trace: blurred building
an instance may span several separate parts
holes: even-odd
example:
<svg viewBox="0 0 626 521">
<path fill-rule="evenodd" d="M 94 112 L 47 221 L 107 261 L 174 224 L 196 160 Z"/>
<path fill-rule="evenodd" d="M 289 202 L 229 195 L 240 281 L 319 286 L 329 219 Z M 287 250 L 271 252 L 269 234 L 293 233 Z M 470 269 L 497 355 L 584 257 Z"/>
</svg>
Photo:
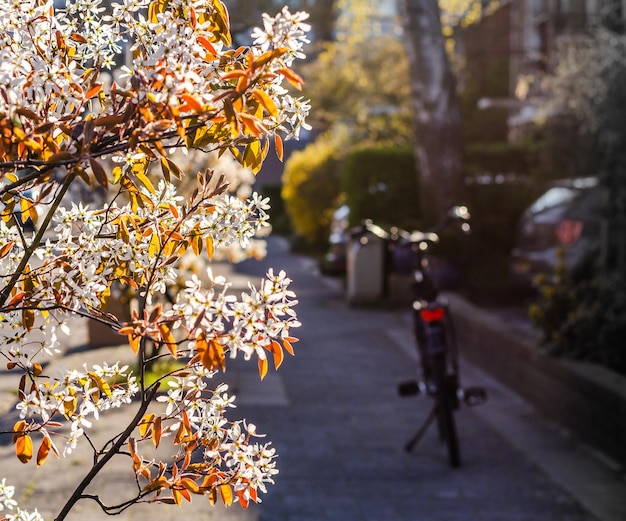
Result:
<svg viewBox="0 0 626 521">
<path fill-rule="evenodd" d="M 520 101 L 520 95 L 529 86 L 522 80 L 551 70 L 554 65 L 554 56 L 560 39 L 564 36 L 583 32 L 602 25 L 620 32 L 626 28 L 626 0 L 504 0 L 494 9 L 485 9 L 479 21 L 463 29 L 464 52 L 468 76 L 473 78 L 474 86 L 477 90 L 479 108 L 503 108 L 508 112 L 507 126 L 510 139 L 516 139 L 526 126 L 535 117 L 535 110 L 528 102 Z M 494 82 L 494 75 L 499 75 L 499 80 Z"/>
</svg>

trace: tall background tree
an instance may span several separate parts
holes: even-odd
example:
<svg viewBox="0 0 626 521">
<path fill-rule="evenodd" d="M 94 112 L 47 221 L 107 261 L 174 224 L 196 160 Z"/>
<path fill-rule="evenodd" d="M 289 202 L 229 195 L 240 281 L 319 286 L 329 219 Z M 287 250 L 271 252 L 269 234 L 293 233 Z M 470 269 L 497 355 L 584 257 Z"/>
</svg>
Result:
<svg viewBox="0 0 626 521">
<path fill-rule="evenodd" d="M 415 132 L 415 146 L 418 170 L 420 174 L 420 194 L 422 210 L 428 221 L 440 219 L 448 208 L 462 199 L 462 164 L 461 115 L 456 93 L 456 83 L 446 51 L 440 16 L 440 9 L 437 0 L 399 0 L 399 7 L 405 33 L 406 50 L 411 67 L 410 80 L 412 92 Z"/>
</svg>

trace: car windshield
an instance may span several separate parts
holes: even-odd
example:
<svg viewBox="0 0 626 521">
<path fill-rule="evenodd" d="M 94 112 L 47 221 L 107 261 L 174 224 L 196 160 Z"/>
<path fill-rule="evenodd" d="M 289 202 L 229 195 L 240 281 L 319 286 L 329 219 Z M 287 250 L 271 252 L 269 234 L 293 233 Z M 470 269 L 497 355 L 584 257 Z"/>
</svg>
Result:
<svg viewBox="0 0 626 521">
<path fill-rule="evenodd" d="M 564 187 L 554 187 L 551 188 L 535 201 L 530 208 L 530 212 L 534 214 L 543 212 L 543 211 L 568 204 L 580 195 L 580 190 Z"/>
</svg>

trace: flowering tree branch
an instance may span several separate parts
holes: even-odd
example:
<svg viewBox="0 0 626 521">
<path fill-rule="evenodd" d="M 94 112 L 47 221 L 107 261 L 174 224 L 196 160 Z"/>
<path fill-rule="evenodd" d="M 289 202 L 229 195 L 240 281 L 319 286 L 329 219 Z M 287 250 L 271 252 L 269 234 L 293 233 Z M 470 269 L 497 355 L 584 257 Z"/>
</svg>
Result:
<svg viewBox="0 0 626 521">
<path fill-rule="evenodd" d="M 81 498 L 96 501 L 106 513 L 119 513 L 139 501 L 182 503 L 196 493 L 226 504 L 256 502 L 276 474 L 274 450 L 269 443 L 258 443 L 255 425 L 225 419 L 234 402 L 225 384 L 209 385 L 214 375 L 225 368 L 227 357 L 256 358 L 261 378 L 268 372 L 270 358 L 278 369 L 286 352 L 293 355 L 291 329 L 300 325 L 293 307 L 297 302 L 286 273 L 269 271 L 264 281 L 238 298 L 229 293 L 229 282 L 208 270 L 205 282 L 195 275 L 188 277 L 176 298 L 161 302 L 169 286 L 180 283 L 184 257 L 204 255 L 209 260 L 235 244 L 244 250 L 267 225 L 268 200 L 254 193 L 247 199 L 232 194 L 227 178 L 217 169 L 185 173 L 173 151 L 229 154 L 243 168 L 258 173 L 272 143 L 281 158 L 283 138 L 297 138 L 309 111 L 308 101 L 293 97 L 284 85 L 299 88 L 303 81 L 291 68 L 307 41 L 306 14 L 285 9 L 274 17 L 263 15 L 263 28 L 254 29 L 251 46 L 231 49 L 228 13 L 220 0 L 118 0 L 105 9 L 101 0 L 68 0 L 61 10 L 50 0 L 0 1 L 0 350 L 9 370 L 21 372 L 16 409 L 20 416 L 11 433 L 19 461 L 44 464 L 51 452 L 59 458 L 71 453 L 84 438 L 93 448 L 94 464 L 55 519 L 62 521 Z M 56 376 L 44 372 L 44 361 L 60 354 L 59 334 L 68 333 L 67 317 L 84 317 L 110 326 L 138 357 L 138 377 L 118 362 L 67 370 Z M 119 453 L 129 457 L 138 488 L 136 496 L 109 507 L 87 489 L 95 476 Z M 138 394 L 141 403 L 132 421 L 99 450 L 89 437 L 88 429 L 110 409 L 129 406 Z M 141 303 L 128 320 L 106 312 L 114 286 L 136 294 Z M 177 359 L 185 365 L 147 386 L 144 377 L 146 364 L 157 356 Z M 0 486 L 0 508 L 12 511 L 6 519 L 41 519 L 38 513 L 21 510 L 12 498 L 14 489 L 3 480 Z M 145 444 L 158 448 L 167 437 L 173 452 L 168 460 L 155 460 L 143 455 Z M 75 188 L 100 194 L 102 203 L 93 207 L 67 199 Z M 115 68 L 126 47 L 133 59 L 126 66 Z M 155 344 L 158 354 L 148 355 L 147 341 Z M 29 222 L 36 228 L 31 233 L 23 224 Z"/>
</svg>

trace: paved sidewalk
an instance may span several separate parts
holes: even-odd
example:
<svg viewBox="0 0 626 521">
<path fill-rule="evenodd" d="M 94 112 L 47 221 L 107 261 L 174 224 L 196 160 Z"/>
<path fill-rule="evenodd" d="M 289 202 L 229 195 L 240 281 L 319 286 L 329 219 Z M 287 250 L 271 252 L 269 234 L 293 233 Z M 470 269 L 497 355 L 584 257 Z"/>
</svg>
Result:
<svg viewBox="0 0 626 521">
<path fill-rule="evenodd" d="M 479 409 L 462 408 L 457 416 L 463 463 L 459 470 L 451 470 L 433 428 L 409 455 L 402 448 L 429 411 L 429 401 L 421 398 L 401 399 L 396 394 L 396 384 L 413 376 L 415 365 L 411 340 L 404 312 L 347 308 L 339 281 L 319 276 L 312 261 L 289 254 L 281 240 L 271 240 L 270 257 L 261 263 L 245 262 L 232 274 L 237 285 L 243 288 L 247 280 L 259 278 L 268 266 L 287 269 L 300 300 L 297 310 L 304 326 L 297 332 L 296 357 L 286 359 L 281 369 L 259 384 L 255 363 L 233 362 L 224 376 L 238 394 L 238 408 L 229 416 L 251 420 L 272 440 L 280 455 L 277 483 L 263 499 L 263 503 L 244 512 L 238 506 L 216 509 L 200 498 L 182 508 L 145 505 L 126 511 L 121 520 L 178 519 L 241 521 L 466 521 L 616 521 L 626 519 L 626 485 L 621 470 L 602 463 L 537 415 L 531 407 L 477 369 L 466 364 L 462 369 L 465 385 L 485 385 L 491 400 Z M 63 500 L 82 477 L 91 455 L 86 446 L 62 461 L 51 460 L 36 472 L 32 463 L 25 467 L 15 459 L 11 445 L 0 445 L 0 474 L 16 485 L 18 498 L 53 520 Z M 126 458 L 117 458 L 96 486 L 105 496 L 120 499 L 133 480 Z M 59 361 L 64 365 L 98 362 L 109 356 L 128 358 L 129 349 L 115 348 L 71 351 Z M 108 519 L 92 502 L 82 502 L 69 519 L 94 520 Z M 101 421 L 92 432 L 96 443 L 114 434 Z M 133 410 L 112 413 L 109 421 L 120 427 L 134 414 Z M 0 391 L 8 390 L 6 373 L 0 373 Z M 11 395 L 4 392 L 1 404 L 6 411 Z M 9 410 L 2 418 L 2 423 L 13 421 Z M 80 329 L 75 339 L 84 344 Z"/>
</svg>

